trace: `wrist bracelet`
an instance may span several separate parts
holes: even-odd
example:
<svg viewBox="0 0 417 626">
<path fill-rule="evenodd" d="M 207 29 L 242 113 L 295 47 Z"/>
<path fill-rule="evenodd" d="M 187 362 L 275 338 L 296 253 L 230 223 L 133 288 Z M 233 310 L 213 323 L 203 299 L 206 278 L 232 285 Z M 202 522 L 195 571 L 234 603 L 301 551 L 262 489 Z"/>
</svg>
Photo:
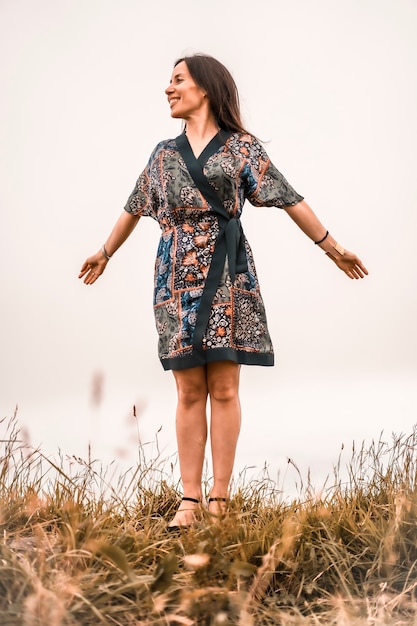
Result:
<svg viewBox="0 0 417 626">
<path fill-rule="evenodd" d="M 111 256 L 109 255 L 108 254 L 105 248 L 105 245 L 103 245 L 101 249 L 101 251 L 104 256 L 107 260 L 110 260 Z"/>
<path fill-rule="evenodd" d="M 326 239 L 329 234 L 329 232 L 327 229 L 325 236 L 321 239 L 317 241 L 314 241 L 314 244 L 317 245 L 321 243 Z"/>
</svg>

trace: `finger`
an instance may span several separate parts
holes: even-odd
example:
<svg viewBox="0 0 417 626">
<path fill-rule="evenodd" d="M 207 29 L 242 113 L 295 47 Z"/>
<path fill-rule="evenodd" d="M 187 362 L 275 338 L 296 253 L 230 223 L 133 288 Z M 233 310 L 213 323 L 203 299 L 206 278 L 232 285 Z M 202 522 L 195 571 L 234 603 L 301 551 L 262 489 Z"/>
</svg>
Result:
<svg viewBox="0 0 417 626">
<path fill-rule="evenodd" d="M 86 261 L 82 266 L 82 267 L 78 276 L 80 278 L 82 278 L 90 268 L 88 263 Z"/>
<path fill-rule="evenodd" d="M 348 274 L 350 278 L 357 278 L 357 277 L 354 265 L 346 269 L 346 273 Z"/>
<path fill-rule="evenodd" d="M 94 283 L 98 278 L 100 275 L 100 274 L 92 270 L 91 269 L 85 281 L 83 281 L 90 285 Z"/>
<path fill-rule="evenodd" d="M 84 281 L 85 284 L 90 284 L 90 283 L 92 279 L 93 274 L 91 268 L 89 268 L 87 273 L 86 274 Z"/>
<path fill-rule="evenodd" d="M 345 264 L 345 273 L 349 273 L 350 277 L 357 279 L 363 277 L 363 274 L 359 264 L 357 260 L 353 260 L 355 261 L 350 261 L 346 263 Z"/>
<path fill-rule="evenodd" d="M 355 271 L 357 271 L 361 278 L 362 277 L 368 274 L 368 270 L 366 268 L 363 264 L 361 260 L 357 257 L 355 257 L 354 262 Z"/>
<path fill-rule="evenodd" d="M 355 270 L 357 273 L 359 278 L 364 278 L 364 276 L 368 274 L 368 272 L 364 265 L 359 261 L 358 262 L 355 266 Z"/>
<path fill-rule="evenodd" d="M 360 268 L 364 275 L 368 275 L 368 271 L 366 267 L 365 267 L 361 261 L 358 262 L 358 267 Z"/>
</svg>

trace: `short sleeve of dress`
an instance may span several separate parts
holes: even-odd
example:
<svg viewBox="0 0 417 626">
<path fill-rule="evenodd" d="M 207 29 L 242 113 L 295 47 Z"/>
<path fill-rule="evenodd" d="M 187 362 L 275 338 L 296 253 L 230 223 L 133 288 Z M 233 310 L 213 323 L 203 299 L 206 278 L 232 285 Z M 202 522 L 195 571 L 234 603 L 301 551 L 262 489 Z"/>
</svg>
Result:
<svg viewBox="0 0 417 626">
<path fill-rule="evenodd" d="M 272 206 L 281 207 L 292 206 L 305 199 L 300 194 L 299 195 L 286 179 L 270 160 L 265 150 L 258 140 L 252 136 L 247 135 L 240 139 L 246 139 L 247 163 L 242 171 L 242 176 L 245 187 L 245 194 L 249 202 L 255 206 Z"/>
<path fill-rule="evenodd" d="M 161 149 L 162 141 L 153 151 L 145 168 L 137 180 L 135 186 L 128 199 L 124 208 L 128 212 L 139 217 L 144 216 L 150 216 L 156 219 L 157 209 L 157 184 L 155 184 L 155 178 L 157 175 L 157 159 Z"/>
</svg>

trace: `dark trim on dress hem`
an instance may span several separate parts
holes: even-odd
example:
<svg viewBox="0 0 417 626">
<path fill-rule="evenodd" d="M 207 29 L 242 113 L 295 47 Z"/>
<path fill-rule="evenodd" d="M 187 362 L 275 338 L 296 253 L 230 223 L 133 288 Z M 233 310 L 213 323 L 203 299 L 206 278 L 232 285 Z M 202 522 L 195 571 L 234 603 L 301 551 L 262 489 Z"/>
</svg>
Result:
<svg viewBox="0 0 417 626">
<path fill-rule="evenodd" d="M 182 370 L 197 367 L 212 362 L 226 361 L 228 360 L 243 365 L 274 366 L 274 353 L 266 353 L 248 352 L 231 348 L 217 348 L 210 350 L 204 350 L 203 353 L 196 353 L 194 350 L 193 353 L 182 356 L 170 358 L 160 358 L 164 370 Z"/>
</svg>

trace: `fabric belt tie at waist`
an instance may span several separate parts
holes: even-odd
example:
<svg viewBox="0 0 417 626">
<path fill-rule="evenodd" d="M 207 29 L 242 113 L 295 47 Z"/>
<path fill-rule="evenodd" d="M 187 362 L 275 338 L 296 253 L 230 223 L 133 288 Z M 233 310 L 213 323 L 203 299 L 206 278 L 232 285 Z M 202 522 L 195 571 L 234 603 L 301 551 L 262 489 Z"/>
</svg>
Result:
<svg viewBox="0 0 417 626">
<path fill-rule="evenodd" d="M 228 262 L 229 266 L 229 271 L 232 282 L 234 282 L 237 273 L 247 272 L 248 270 L 247 260 L 245 246 L 245 239 L 240 219 L 235 218 L 231 218 L 224 227 L 224 232 Z"/>
</svg>

